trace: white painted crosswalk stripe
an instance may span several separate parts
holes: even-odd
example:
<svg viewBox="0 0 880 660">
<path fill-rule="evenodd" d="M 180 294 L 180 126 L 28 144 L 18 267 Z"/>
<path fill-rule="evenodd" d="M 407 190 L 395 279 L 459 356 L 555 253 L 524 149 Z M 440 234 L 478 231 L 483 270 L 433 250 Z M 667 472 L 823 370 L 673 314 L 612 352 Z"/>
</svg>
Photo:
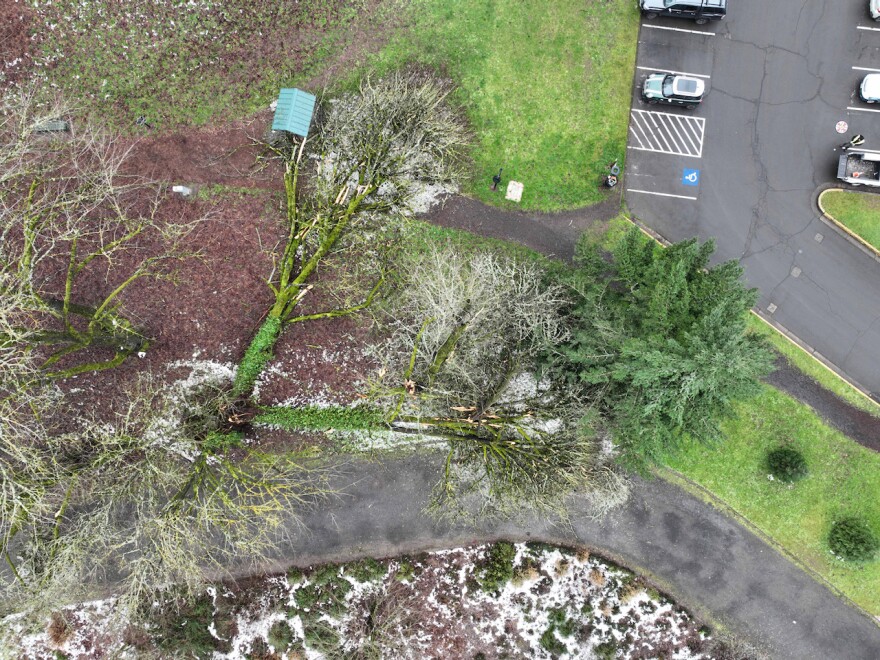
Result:
<svg viewBox="0 0 880 660">
<path fill-rule="evenodd" d="M 702 153 L 705 130 L 705 119 L 700 117 L 686 116 L 669 113 L 634 109 L 631 113 L 630 127 L 631 143 L 628 148 L 638 150 L 700 158 Z"/>
</svg>

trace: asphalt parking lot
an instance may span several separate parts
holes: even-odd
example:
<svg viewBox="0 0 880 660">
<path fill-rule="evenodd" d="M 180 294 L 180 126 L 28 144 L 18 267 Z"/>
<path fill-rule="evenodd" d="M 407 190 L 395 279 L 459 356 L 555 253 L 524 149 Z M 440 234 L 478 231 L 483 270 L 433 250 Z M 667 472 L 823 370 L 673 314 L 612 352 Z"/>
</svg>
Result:
<svg viewBox="0 0 880 660">
<path fill-rule="evenodd" d="M 874 256 L 857 247 L 824 222 L 814 203 L 815 194 L 824 186 L 835 182 L 838 146 L 857 132 L 867 137 L 863 148 L 880 151 L 880 104 L 867 105 L 858 98 L 858 86 L 865 73 L 880 72 L 880 26 L 869 19 L 867 1 L 829 2 L 822 0 L 729 0 L 728 18 L 699 26 L 688 20 L 663 19 L 643 20 L 639 43 L 624 186 L 625 198 L 631 214 L 672 242 L 692 237 L 717 240 L 717 260 L 737 259 L 744 265 L 747 282 L 761 291 L 758 307 L 770 319 L 790 331 L 880 400 L 880 264 Z M 705 101 L 695 110 L 646 105 L 639 93 L 642 81 L 652 70 L 690 74 L 706 81 Z M 841 120 L 848 124 L 842 135 L 835 128 Z"/>
</svg>

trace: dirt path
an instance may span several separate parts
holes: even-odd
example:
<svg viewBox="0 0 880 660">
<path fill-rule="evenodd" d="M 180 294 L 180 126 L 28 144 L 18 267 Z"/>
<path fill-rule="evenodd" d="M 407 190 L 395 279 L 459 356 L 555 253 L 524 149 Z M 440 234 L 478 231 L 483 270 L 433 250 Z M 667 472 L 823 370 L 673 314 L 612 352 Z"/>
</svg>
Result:
<svg viewBox="0 0 880 660">
<path fill-rule="evenodd" d="M 462 196 L 452 196 L 445 199 L 443 205 L 435 207 L 423 218 L 437 225 L 466 230 L 477 234 L 520 243 L 549 256 L 567 260 L 572 259 L 577 238 L 586 229 L 608 221 L 619 213 L 619 198 L 615 195 L 599 205 L 558 214 L 546 214 L 508 211 L 486 205 L 476 200 Z M 792 366 L 781 356 L 776 362 L 777 369 L 765 381 L 811 407 L 829 424 L 860 444 L 876 451 L 880 451 L 880 418 L 871 415 L 847 403 Z"/>
<path fill-rule="evenodd" d="M 810 406 L 829 424 L 858 443 L 870 449 L 880 452 L 880 418 L 857 408 L 825 389 L 814 380 L 790 365 L 783 357 L 779 357 L 776 363 L 777 369 L 763 380 L 769 384 L 787 393 L 798 400 Z"/>
</svg>

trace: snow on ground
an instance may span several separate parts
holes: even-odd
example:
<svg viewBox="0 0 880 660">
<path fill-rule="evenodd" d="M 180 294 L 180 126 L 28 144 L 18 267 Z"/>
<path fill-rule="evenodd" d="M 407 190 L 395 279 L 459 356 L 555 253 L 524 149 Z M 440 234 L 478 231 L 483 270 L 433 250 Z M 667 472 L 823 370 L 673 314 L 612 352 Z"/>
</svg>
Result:
<svg viewBox="0 0 880 660">
<path fill-rule="evenodd" d="M 235 660 L 250 658 L 334 658 L 350 653 L 366 657 L 427 659 L 472 658 L 668 658 L 678 660 L 715 657 L 722 648 L 699 622 L 637 576 L 587 552 L 531 543 L 506 546 L 513 551 L 506 561 L 491 563 L 490 545 L 454 549 L 378 562 L 370 559 L 341 565 L 328 565 L 208 588 L 208 616 L 197 623 L 204 627 L 203 644 L 192 653 L 198 657 Z M 0 637 L 17 644 L 24 658 L 51 658 L 56 649 L 70 658 L 96 658 L 115 651 L 122 657 L 156 657 L 148 643 L 124 651 L 121 636 L 105 629 L 110 600 L 67 610 L 72 629 L 64 637 L 49 632 L 27 633 L 16 616 L 0 621 Z M 496 566 L 504 576 L 495 592 L 483 588 L 488 566 Z M 167 625 L 175 628 L 193 623 L 184 611 Z M 156 625 L 144 629 L 155 636 Z"/>
</svg>

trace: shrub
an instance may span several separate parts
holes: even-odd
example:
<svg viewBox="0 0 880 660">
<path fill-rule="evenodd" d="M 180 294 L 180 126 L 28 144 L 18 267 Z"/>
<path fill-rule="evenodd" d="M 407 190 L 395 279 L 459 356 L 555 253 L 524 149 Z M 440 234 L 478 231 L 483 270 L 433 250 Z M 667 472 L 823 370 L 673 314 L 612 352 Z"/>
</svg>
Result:
<svg viewBox="0 0 880 660">
<path fill-rule="evenodd" d="M 767 455 L 767 466 L 773 476 L 781 481 L 788 483 L 796 481 L 806 475 L 808 471 L 806 462 L 802 454 L 796 450 L 788 447 L 781 447 L 771 451 Z"/>
<path fill-rule="evenodd" d="M 558 657 L 568 652 L 567 646 L 555 635 L 555 626 L 551 625 L 545 630 L 540 639 L 540 646 L 554 657 Z"/>
<path fill-rule="evenodd" d="M 294 639 L 294 632 L 287 621 L 278 621 L 271 626 L 268 632 L 268 641 L 276 653 L 282 653 L 288 649 Z"/>
<path fill-rule="evenodd" d="M 331 655 L 338 651 L 340 641 L 339 636 L 334 629 L 324 622 L 319 621 L 311 625 L 306 625 L 304 631 L 306 645 L 310 648 L 322 653 Z"/>
<path fill-rule="evenodd" d="M 209 626 L 213 619 L 213 606 L 211 597 L 204 595 L 190 602 L 183 603 L 179 610 L 171 603 L 166 603 L 162 609 L 154 608 L 151 612 L 151 622 L 153 626 L 150 633 L 154 643 L 160 652 L 175 653 L 186 656 L 200 658 L 211 657 L 216 647 L 216 641 L 210 633 Z"/>
<path fill-rule="evenodd" d="M 415 567 L 412 562 L 406 559 L 401 559 L 399 566 L 394 576 L 397 581 L 404 582 L 409 582 L 415 578 Z"/>
<path fill-rule="evenodd" d="M 490 548 L 486 564 L 483 568 L 481 577 L 479 581 L 483 590 L 489 592 L 497 592 L 514 577 L 514 562 L 516 551 L 514 544 L 506 542 L 498 542 Z"/>
<path fill-rule="evenodd" d="M 50 619 L 50 624 L 47 631 L 48 636 L 52 644 L 56 646 L 60 646 L 65 643 L 73 631 L 67 616 L 64 612 L 52 611 Z"/>
<path fill-rule="evenodd" d="M 837 556 L 850 561 L 868 561 L 873 558 L 880 544 L 865 522 L 855 517 L 848 517 L 835 522 L 832 526 L 828 539 L 830 548 Z"/>
<path fill-rule="evenodd" d="M 596 657 L 602 660 L 614 660 L 617 653 L 617 643 L 613 640 L 609 640 L 599 644 L 593 649 Z"/>
<path fill-rule="evenodd" d="M 360 582 L 374 582 L 384 577 L 387 573 L 387 569 L 385 565 L 371 558 L 368 558 L 349 564 L 346 570 L 349 575 Z"/>
</svg>

